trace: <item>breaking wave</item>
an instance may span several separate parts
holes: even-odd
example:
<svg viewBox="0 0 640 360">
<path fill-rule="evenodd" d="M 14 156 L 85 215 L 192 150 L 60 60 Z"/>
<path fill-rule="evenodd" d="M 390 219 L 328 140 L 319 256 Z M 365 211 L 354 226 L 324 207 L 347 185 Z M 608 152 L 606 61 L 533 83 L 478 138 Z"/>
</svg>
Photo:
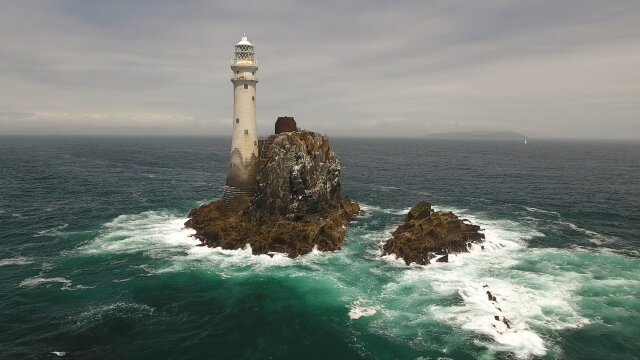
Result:
<svg viewBox="0 0 640 360">
<path fill-rule="evenodd" d="M 36 232 L 34 236 L 58 236 L 62 235 L 62 230 L 63 230 L 69 226 L 66 222 L 65 224 L 64 224 L 47 229 L 40 231 Z"/>
<path fill-rule="evenodd" d="M 71 291 L 96 288 L 94 286 L 76 285 L 72 287 L 72 281 L 66 278 L 62 277 L 45 277 L 42 273 L 40 275 L 33 277 L 25 279 L 20 282 L 19 286 L 25 288 L 35 288 L 42 285 L 62 284 L 60 289 L 63 290 Z"/>
<path fill-rule="evenodd" d="M 354 320 L 358 319 L 362 317 L 366 317 L 371 316 L 377 313 L 380 308 L 379 306 L 371 305 L 370 301 L 360 298 L 352 303 L 349 308 L 350 308 L 348 315 L 350 319 Z"/>
<path fill-rule="evenodd" d="M 560 217 L 561 216 L 558 212 L 541 209 L 533 207 L 529 207 L 525 206 L 524 208 L 528 211 L 533 212 L 556 216 L 556 217 Z"/>
<path fill-rule="evenodd" d="M 559 220 L 555 223 L 566 226 L 575 231 L 583 234 L 587 236 L 587 240 L 592 243 L 596 245 L 600 246 L 604 244 L 613 242 L 617 240 L 617 238 L 613 236 L 607 236 L 591 230 L 586 229 L 567 221 Z"/>
<path fill-rule="evenodd" d="M 43 284 L 47 284 L 58 283 L 63 284 L 63 288 L 69 287 L 72 281 L 63 277 L 55 277 L 49 278 L 41 276 L 34 277 L 28 278 L 20 282 L 19 286 L 27 288 L 33 288 Z"/>
<path fill-rule="evenodd" d="M 490 220 L 478 217 L 463 209 L 438 209 L 453 211 L 461 217 L 481 226 L 486 237 L 483 247 L 473 244 L 470 253 L 449 255 L 449 263 L 435 263 L 427 266 L 413 265 L 401 272 L 396 280 L 384 286 L 382 293 L 386 310 L 376 326 L 381 332 L 402 333 L 402 329 L 388 328 L 399 317 L 406 318 L 411 322 L 418 322 L 426 316 L 456 328 L 474 332 L 484 336 L 474 341 L 492 353 L 503 351 L 510 352 L 519 358 L 545 355 L 550 345 L 545 341 L 543 335 L 546 331 L 580 327 L 590 322 L 577 311 L 576 296 L 577 285 L 572 273 L 542 274 L 522 270 L 521 265 L 530 256 L 537 258 L 544 252 L 557 252 L 555 250 L 527 249 L 526 242 L 529 238 L 545 236 L 538 231 L 509 220 Z M 391 255 L 379 258 L 395 268 L 404 266 L 404 262 Z M 416 308 L 406 306 L 406 302 L 423 304 Z M 410 299 L 403 299 L 395 294 L 408 294 Z M 492 301 L 488 296 L 488 291 L 496 298 Z"/>
<path fill-rule="evenodd" d="M 568 220 L 559 213 L 558 212 L 541 209 L 533 207 L 527 207 L 523 207 L 528 211 L 533 213 L 537 213 L 549 216 L 555 224 L 568 228 L 576 232 L 586 235 L 588 241 L 595 245 L 599 246 L 616 241 L 618 238 L 614 236 L 610 236 L 601 234 L 595 231 L 583 228 L 584 227 L 579 226 Z"/>
<path fill-rule="evenodd" d="M 249 271 L 254 271 L 271 267 L 289 266 L 303 262 L 322 262 L 330 253 L 324 253 L 315 249 L 309 254 L 293 259 L 282 253 L 276 253 L 253 255 L 249 244 L 240 249 L 232 250 L 202 246 L 201 242 L 194 237 L 195 231 L 184 227 L 187 218 L 181 217 L 165 212 L 148 211 L 143 213 L 132 215 L 121 215 L 103 226 L 103 230 L 99 236 L 77 249 L 78 254 L 86 255 L 124 254 L 143 253 L 146 257 L 169 260 L 172 265 L 159 269 L 152 269 L 147 271 L 154 273 L 172 272 L 196 268 L 201 268 L 207 270 L 218 270 L 232 268 Z"/>
<path fill-rule="evenodd" d="M 155 308 L 144 304 L 132 302 L 119 301 L 119 302 L 110 303 L 91 306 L 79 313 L 69 319 L 73 324 L 73 326 L 81 331 L 101 323 L 101 322 L 116 318 L 123 319 L 132 319 L 153 316 L 155 315 Z"/>
<path fill-rule="evenodd" d="M 196 232 L 184 227 L 185 218 L 175 216 L 167 212 L 159 211 L 149 211 L 138 214 L 130 215 L 121 215 L 104 225 L 100 235 L 78 249 L 81 254 L 96 255 L 108 253 L 127 253 L 146 252 L 151 257 L 161 257 L 169 250 L 182 250 L 192 248 L 200 243 L 192 236 Z"/>
<path fill-rule="evenodd" d="M 14 258 L 10 258 L 0 259 L 0 267 L 5 266 L 15 266 L 26 265 L 34 263 L 35 262 L 31 259 L 26 257 L 18 257 Z"/>
</svg>

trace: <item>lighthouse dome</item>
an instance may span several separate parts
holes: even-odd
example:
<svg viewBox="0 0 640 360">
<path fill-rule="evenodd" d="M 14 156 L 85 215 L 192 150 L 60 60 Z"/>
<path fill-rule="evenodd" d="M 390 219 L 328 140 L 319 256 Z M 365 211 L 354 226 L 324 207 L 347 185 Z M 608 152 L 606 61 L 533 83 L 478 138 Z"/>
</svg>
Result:
<svg viewBox="0 0 640 360">
<path fill-rule="evenodd" d="M 244 45 L 253 46 L 248 40 L 246 34 L 247 33 L 244 33 L 241 39 L 236 45 Z"/>
</svg>

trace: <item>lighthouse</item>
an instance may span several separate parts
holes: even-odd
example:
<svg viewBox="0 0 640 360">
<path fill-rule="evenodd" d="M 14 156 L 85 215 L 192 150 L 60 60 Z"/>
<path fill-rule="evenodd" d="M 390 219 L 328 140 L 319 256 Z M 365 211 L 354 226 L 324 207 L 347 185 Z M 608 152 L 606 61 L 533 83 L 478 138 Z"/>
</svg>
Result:
<svg viewBox="0 0 640 360">
<path fill-rule="evenodd" d="M 240 210 L 248 203 L 256 187 L 256 177 L 259 157 L 256 117 L 256 85 L 258 81 L 255 75 L 259 67 L 255 58 L 254 45 L 247 39 L 246 32 L 241 40 L 235 46 L 235 56 L 231 63 L 234 97 L 233 128 L 229 169 L 222 200 L 225 207 L 230 210 Z"/>
</svg>

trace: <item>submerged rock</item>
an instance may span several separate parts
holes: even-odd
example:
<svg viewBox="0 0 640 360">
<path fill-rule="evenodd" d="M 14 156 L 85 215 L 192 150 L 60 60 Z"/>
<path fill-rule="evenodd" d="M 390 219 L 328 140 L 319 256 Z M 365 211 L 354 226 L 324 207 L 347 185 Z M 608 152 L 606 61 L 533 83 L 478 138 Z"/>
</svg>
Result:
<svg viewBox="0 0 640 360">
<path fill-rule="evenodd" d="M 228 211 L 220 201 L 215 201 L 192 210 L 185 225 L 196 230 L 196 237 L 208 246 L 229 249 L 237 249 L 249 244 L 254 254 L 264 254 L 272 252 L 282 252 L 294 257 L 311 252 L 315 246 L 320 251 L 340 250 L 346 230 L 345 225 L 360 211 L 359 206 L 342 195 L 340 180 L 340 163 L 326 136 L 307 131 L 293 131 L 275 135 L 266 140 L 261 151 L 256 191 L 248 206 L 241 211 Z"/>
<path fill-rule="evenodd" d="M 442 255 L 438 261 L 447 262 L 449 253 L 468 252 L 469 244 L 483 241 L 485 237 L 480 231 L 480 227 L 469 223 L 464 219 L 460 219 L 451 212 L 435 211 L 431 208 L 431 204 L 425 201 L 421 201 L 410 210 L 402 224 L 392 233 L 393 237 L 386 242 L 383 247 L 383 254 L 394 254 L 404 260 L 407 265 L 414 262 L 423 265 L 429 264 L 432 259 Z"/>
</svg>

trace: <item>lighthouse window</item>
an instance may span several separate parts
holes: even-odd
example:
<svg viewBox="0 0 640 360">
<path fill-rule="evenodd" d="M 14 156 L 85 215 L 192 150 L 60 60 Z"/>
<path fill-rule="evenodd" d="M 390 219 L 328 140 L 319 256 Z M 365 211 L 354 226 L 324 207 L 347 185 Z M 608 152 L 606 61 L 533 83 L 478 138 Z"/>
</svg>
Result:
<svg viewBox="0 0 640 360">
<path fill-rule="evenodd" d="M 244 89 L 248 89 L 248 84 L 244 84 Z"/>
<path fill-rule="evenodd" d="M 249 134 L 248 130 L 244 130 L 244 134 L 247 135 Z"/>
<path fill-rule="evenodd" d="M 255 101 L 255 96 L 252 96 L 252 100 Z"/>
<path fill-rule="evenodd" d="M 236 123 L 239 123 L 239 118 L 236 118 Z"/>
</svg>

